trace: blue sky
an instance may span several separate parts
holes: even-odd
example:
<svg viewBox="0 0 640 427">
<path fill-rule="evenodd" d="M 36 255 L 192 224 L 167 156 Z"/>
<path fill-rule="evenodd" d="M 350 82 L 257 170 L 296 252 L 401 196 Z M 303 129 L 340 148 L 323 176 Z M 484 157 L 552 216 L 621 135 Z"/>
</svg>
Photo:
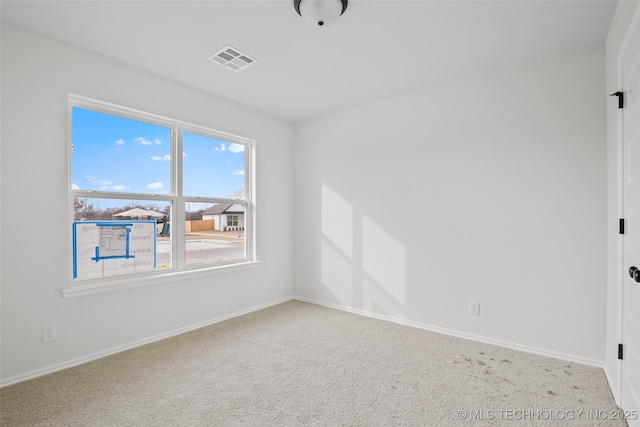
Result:
<svg viewBox="0 0 640 427">
<path fill-rule="evenodd" d="M 170 172 L 171 132 L 169 128 L 74 107 L 73 111 L 72 134 L 74 149 L 72 156 L 72 185 L 75 189 L 119 192 L 170 194 Z M 184 195 L 220 197 L 227 197 L 244 185 L 244 146 L 237 144 L 186 132 L 183 135 Z"/>
</svg>

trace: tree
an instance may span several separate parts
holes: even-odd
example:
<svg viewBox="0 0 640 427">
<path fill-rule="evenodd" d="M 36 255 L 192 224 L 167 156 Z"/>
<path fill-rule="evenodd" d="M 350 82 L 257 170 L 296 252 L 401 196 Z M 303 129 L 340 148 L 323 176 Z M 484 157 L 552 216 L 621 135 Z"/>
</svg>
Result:
<svg viewBox="0 0 640 427">
<path fill-rule="evenodd" d="M 88 203 L 86 198 L 81 199 L 79 198 L 74 198 L 74 220 L 85 220 L 92 219 L 96 216 L 97 212 L 94 207 L 93 203 Z"/>
<path fill-rule="evenodd" d="M 185 212 L 186 220 L 201 220 L 202 218 L 202 214 L 205 210 L 206 209 L 201 209 L 195 212 Z"/>
<path fill-rule="evenodd" d="M 77 212 L 81 210 L 86 206 L 87 200 L 87 199 L 74 198 L 74 212 Z"/>
</svg>

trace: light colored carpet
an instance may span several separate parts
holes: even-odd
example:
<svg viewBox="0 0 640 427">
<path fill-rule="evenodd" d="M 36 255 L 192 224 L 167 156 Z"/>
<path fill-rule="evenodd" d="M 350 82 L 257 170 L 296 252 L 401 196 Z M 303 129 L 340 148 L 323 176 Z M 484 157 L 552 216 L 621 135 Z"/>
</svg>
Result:
<svg viewBox="0 0 640 427">
<path fill-rule="evenodd" d="M 0 418 L 2 426 L 296 426 L 300 425 L 343 426 L 463 426 L 536 425 L 617 426 L 626 425 L 625 421 L 612 421 L 610 413 L 617 409 L 601 369 L 529 354 L 356 315 L 298 301 L 291 301 L 172 338 L 107 357 L 87 364 L 0 389 Z"/>
</svg>

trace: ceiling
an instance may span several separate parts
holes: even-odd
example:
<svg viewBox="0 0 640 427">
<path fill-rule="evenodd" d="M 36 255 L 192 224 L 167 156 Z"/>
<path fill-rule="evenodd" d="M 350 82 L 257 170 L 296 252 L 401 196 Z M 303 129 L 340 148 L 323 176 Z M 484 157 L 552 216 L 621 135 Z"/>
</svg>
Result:
<svg viewBox="0 0 640 427">
<path fill-rule="evenodd" d="M 256 109 L 290 122 L 296 122 L 480 73 L 535 60 L 604 42 L 616 5 L 616 0 L 450 1 L 350 0 L 345 14 L 331 27 L 314 27 L 295 14 L 292 0 L 172 1 L 2 1 L 0 13 L 4 22 L 139 68 Z M 228 44 L 259 61 L 239 72 L 232 71 L 206 59 Z"/>
</svg>

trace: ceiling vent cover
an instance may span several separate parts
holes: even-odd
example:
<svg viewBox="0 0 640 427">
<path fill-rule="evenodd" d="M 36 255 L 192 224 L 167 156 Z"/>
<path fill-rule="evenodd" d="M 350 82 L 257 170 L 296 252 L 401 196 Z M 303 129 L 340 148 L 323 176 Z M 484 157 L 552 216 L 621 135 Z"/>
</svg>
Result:
<svg viewBox="0 0 640 427">
<path fill-rule="evenodd" d="M 208 59 L 236 72 L 246 68 L 256 62 L 257 60 L 249 56 L 230 46 L 226 46 L 226 47 L 208 57 Z"/>
</svg>

